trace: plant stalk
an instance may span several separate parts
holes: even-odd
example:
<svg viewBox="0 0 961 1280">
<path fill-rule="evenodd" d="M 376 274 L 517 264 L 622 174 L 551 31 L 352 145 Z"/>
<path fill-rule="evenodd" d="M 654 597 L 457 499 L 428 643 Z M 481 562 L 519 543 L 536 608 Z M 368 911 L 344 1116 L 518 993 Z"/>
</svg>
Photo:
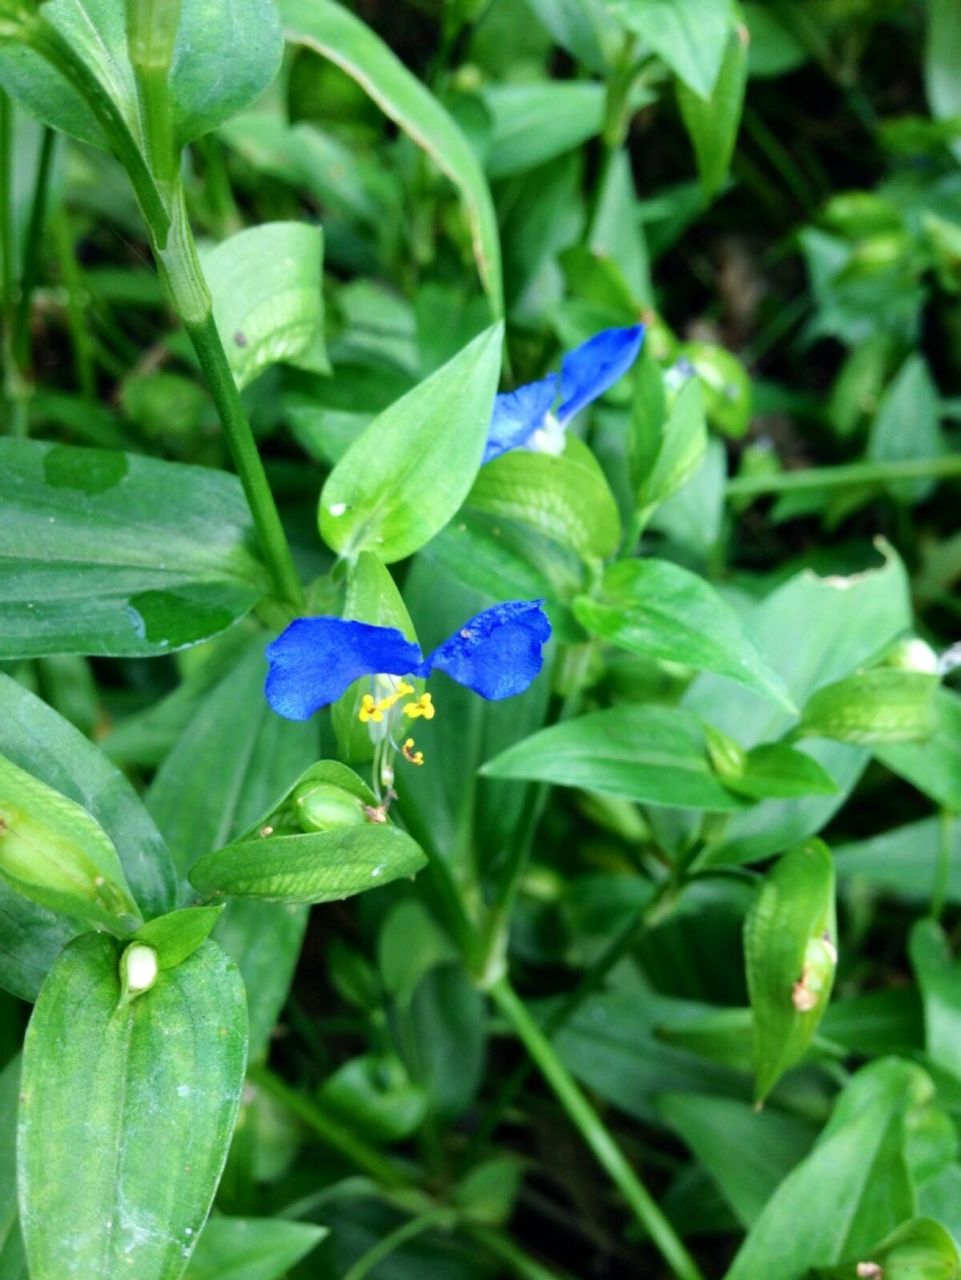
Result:
<svg viewBox="0 0 961 1280">
<path fill-rule="evenodd" d="M 754 498 L 769 495 L 823 489 L 832 489 L 855 485 L 876 485 L 912 479 L 944 479 L 961 478 L 961 454 L 955 453 L 938 457 L 885 461 L 869 461 L 819 468 L 792 470 L 770 475 L 742 476 L 733 478 L 726 483 L 727 498 Z"/>
<path fill-rule="evenodd" d="M 502 978 L 489 989 L 495 1004 L 524 1045 L 571 1120 L 614 1183 L 678 1280 L 703 1280 L 700 1270 L 665 1215 L 644 1186 L 581 1089 L 561 1061 L 550 1042 L 506 979 Z"/>
<path fill-rule="evenodd" d="M 15 357 L 21 369 L 27 369 L 30 364 L 30 308 L 33 293 L 40 278 L 41 245 L 46 222 L 50 177 L 56 141 L 55 130 L 46 126 L 42 135 L 35 186 L 24 245 L 20 293 L 14 328 Z"/>
<path fill-rule="evenodd" d="M 211 297 L 201 267 L 186 210 L 182 189 L 178 185 L 165 242 L 154 236 L 153 246 L 160 273 L 172 302 L 191 341 L 218 412 L 230 452 L 242 484 L 277 593 L 295 609 L 303 609 L 303 591 L 257 446 L 213 316 Z"/>
</svg>

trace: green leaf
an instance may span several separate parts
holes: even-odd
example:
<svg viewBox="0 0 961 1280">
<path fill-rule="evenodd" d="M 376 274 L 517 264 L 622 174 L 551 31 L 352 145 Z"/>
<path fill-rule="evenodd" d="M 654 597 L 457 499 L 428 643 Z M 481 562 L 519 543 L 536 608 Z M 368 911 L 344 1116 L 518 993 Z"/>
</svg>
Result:
<svg viewBox="0 0 961 1280">
<path fill-rule="evenodd" d="M 0 527 L 0 658 L 71 652 L 108 656 L 152 656 L 194 644 L 227 628 L 252 607 L 267 589 L 265 573 L 254 554 L 252 522 L 238 479 L 221 472 L 123 453 L 0 439 L 0 468 L 5 478 L 5 511 Z"/>
<path fill-rule="evenodd" d="M 264 637 L 250 637 L 243 651 L 202 700 L 155 777 L 147 796 L 148 806 L 167 837 L 184 877 L 194 859 L 249 830 L 320 754 L 316 724 L 289 722 L 271 712 L 263 696 Z M 251 1059 L 261 1057 L 287 994 L 306 926 L 306 908 L 254 901 L 232 900 L 227 905 L 214 936 L 240 967 L 248 993 Z"/>
<path fill-rule="evenodd" d="M 374 551 L 386 564 L 407 557 L 429 541 L 453 516 L 471 489 L 485 448 L 500 365 L 502 329 L 496 325 L 479 336 L 450 361 L 378 416 L 342 457 L 330 475 L 321 494 L 319 514 L 320 532 L 330 548 L 350 559 L 365 550 Z"/>
<path fill-rule="evenodd" d="M 184 1280 L 279 1280 L 329 1234 L 327 1228 L 308 1223 L 278 1219 L 234 1218 L 215 1216 L 206 1223 L 184 1276 Z"/>
<path fill-rule="evenodd" d="M 757 799 L 792 798 L 813 795 L 832 795 L 838 793 L 838 786 L 830 774 L 817 760 L 801 751 L 783 744 L 768 744 L 755 747 L 744 756 L 743 771 L 735 774 L 719 771 L 726 785 L 739 794 Z"/>
<path fill-rule="evenodd" d="M 200 858 L 190 872 L 191 882 L 200 893 L 258 897 L 269 901 L 291 903 L 314 903 L 340 900 L 363 891 L 378 888 L 398 878 L 413 876 L 426 863 L 422 851 L 408 835 L 393 826 L 374 823 L 317 833 L 271 836 L 242 841 Z"/>
<path fill-rule="evenodd" d="M 183 144 L 216 126 L 251 103 L 275 78 L 284 49 L 274 0 L 189 0 L 182 7 L 169 84 L 176 138 Z M 143 141 L 135 79 L 127 51 L 123 6 L 112 0 L 73 0 L 68 4 L 46 5 L 43 17 L 71 44 L 108 93 L 143 149 Z M 26 46 L 0 46 L 0 82 L 35 115 L 54 128 L 102 147 L 109 145 L 98 122 L 76 90 L 46 61 Z"/>
<path fill-rule="evenodd" d="M 265 902 L 261 900 L 236 898 L 228 901 L 215 932 L 214 939 L 239 967 L 247 993 L 249 1026 L 249 1057 L 252 1063 L 264 1059 L 281 1012 L 287 1000 L 307 926 L 309 907 Z"/>
<path fill-rule="evenodd" d="M 954 120 L 961 115 L 961 87 L 958 82 L 956 70 L 961 54 L 961 14 L 952 0 L 932 0 L 928 9 L 928 24 L 924 63 L 925 88 L 932 115 L 939 120 Z M 955 143 L 953 150 L 958 154 L 959 144 Z"/>
<path fill-rule="evenodd" d="M 679 390 L 665 418 L 663 391 L 658 385 L 662 374 L 651 360 L 638 380 L 633 410 L 629 446 L 632 476 L 637 490 L 637 509 L 647 515 L 682 488 L 700 467 L 707 445 L 707 432 L 700 381 L 692 377 Z"/>
<path fill-rule="evenodd" d="M 759 1216 L 780 1182 L 809 1150 L 814 1132 L 810 1126 L 791 1116 L 769 1108 L 760 1112 L 741 1100 L 692 1094 L 668 1093 L 657 1100 L 659 1110 L 706 1169 L 743 1226 L 750 1227 Z"/>
<path fill-rule="evenodd" d="M 40 905 L 119 934 L 138 924 L 141 913 L 132 897 L 116 849 L 102 827 L 80 806 L 0 755 L 0 874 L 17 892 Z"/>
<path fill-rule="evenodd" d="M 323 236 L 321 227 L 295 222 L 266 223 L 240 231 L 202 256 L 202 265 L 213 299 L 214 317 L 237 384 L 243 388 L 273 363 L 284 362 L 315 373 L 329 370 L 323 339 L 323 299 L 321 287 Z"/>
<path fill-rule="evenodd" d="M 576 641 L 583 635 L 562 602 L 580 589 L 584 569 L 576 556 L 554 540 L 519 522 L 490 516 L 464 507 L 456 517 L 420 554 L 461 583 L 494 600 L 544 598 L 556 636 Z"/>
<path fill-rule="evenodd" d="M 113 840 L 129 884 L 145 915 L 155 915 L 170 909 L 175 900 L 175 875 L 169 852 L 133 788 L 96 747 L 58 714 L 8 676 L 0 675 L 0 751 L 15 763 L 85 808 Z M 24 898 L 0 880 L 0 985 L 29 1001 L 34 999 L 63 944 L 84 927 Z"/>
<path fill-rule="evenodd" d="M 828 1265 L 850 1256 L 866 1257 L 874 1242 L 913 1214 L 914 1196 L 905 1159 L 906 1129 L 933 1094 L 931 1082 L 919 1068 L 903 1060 L 887 1059 L 864 1068 L 847 1085 L 813 1151 L 781 1184 L 762 1211 L 726 1275 L 726 1280 L 802 1280 L 810 1266 Z M 804 1230 L 798 1230 L 799 1212 L 803 1212 Z"/>
<path fill-rule="evenodd" d="M 499 179 L 525 172 L 577 147 L 600 132 L 603 120 L 604 88 L 600 83 L 549 80 L 527 84 L 495 84 L 484 87 L 481 96 L 491 118 L 491 133 L 486 146 L 485 168 L 490 178 Z"/>
<path fill-rule="evenodd" d="M 690 89 L 704 99 L 710 98 L 721 68 L 731 26 L 732 10 L 730 0 L 607 0 L 607 8 L 657 53 Z"/>
<path fill-rule="evenodd" d="M 838 1267 L 818 1268 L 814 1273 L 815 1280 L 858 1280 L 866 1276 L 875 1276 L 879 1280 L 959 1280 L 961 1276 L 961 1255 L 950 1233 L 940 1223 L 930 1219 L 915 1218 L 904 1223 L 862 1256 Z"/>
<path fill-rule="evenodd" d="M 427 972 L 418 985 L 408 1007 L 398 1013 L 398 1042 L 413 1079 L 422 1084 L 429 1094 L 432 1110 L 438 1118 L 449 1121 L 462 1114 L 469 1107 L 483 1080 L 487 1032 L 484 1014 L 484 998 L 461 964 L 440 965 Z"/>
<path fill-rule="evenodd" d="M 655 1126 L 663 1122 L 657 1102 L 667 1091 L 729 1096 L 746 1099 L 745 1075 L 726 1066 L 708 1061 L 661 1041 L 657 1026 L 665 1020 L 665 1005 L 675 1011 L 680 1001 L 668 1001 L 649 990 L 637 988 L 607 991 L 589 998 L 556 1035 L 554 1043 L 565 1063 L 588 1087 L 629 1114 Z"/>
<path fill-rule="evenodd" d="M 189 907 L 157 918 L 140 927 L 133 936 L 133 940 L 149 946 L 157 953 L 158 967 L 163 970 L 177 967 L 207 939 L 217 924 L 224 910 L 221 906 Z"/>
<path fill-rule="evenodd" d="M 830 852 L 821 841 L 811 841 L 787 852 L 766 876 L 746 921 L 744 939 L 747 980 L 753 1014 L 753 1038 L 757 1101 L 763 1101 L 785 1071 L 803 1056 L 813 1037 L 829 999 L 837 963 L 837 934 L 834 903 L 834 867 Z"/>
<path fill-rule="evenodd" d="M 699 176 L 706 196 L 710 197 L 720 190 L 727 176 L 742 114 L 748 69 L 748 34 L 746 28 L 740 27 L 730 32 L 717 79 L 708 99 L 704 98 L 680 80 L 677 85 L 678 101 L 683 121 L 694 147 Z"/>
<path fill-rule="evenodd" d="M 87 738 L 34 695 L 5 674 L 0 674 L 0 753 L 65 796 L 81 805 L 108 834 L 121 859 L 126 880 L 143 913 L 149 917 L 172 909 L 176 899 L 176 879 L 170 855 L 160 835 L 129 782 Z M 29 1000 L 34 998 L 61 947 L 81 929 L 80 925 L 26 900 L 0 881 L 0 985 Z"/>
<path fill-rule="evenodd" d="M 306 46 L 327 57 L 358 82 L 384 112 L 428 154 L 459 191 L 467 210 L 475 260 L 495 317 L 504 314 L 500 246 L 496 216 L 487 183 L 471 145 L 447 112 L 426 88 L 361 20 L 332 0 L 280 0 L 281 16 L 288 42 Z"/>
<path fill-rule="evenodd" d="M 456 962 L 457 952 L 448 935 L 441 929 L 425 906 L 414 897 L 399 902 L 393 907 L 381 926 L 378 938 L 378 964 L 385 987 L 401 1005 L 407 1005 L 421 980 L 431 969 L 443 964 Z"/>
<path fill-rule="evenodd" d="M 32 1280 L 63 1280 L 64 1275 L 111 1276 L 130 1272 L 142 1280 L 178 1280 L 206 1218 L 227 1153 L 239 1104 L 246 1062 L 246 1012 L 243 985 L 235 968 L 216 945 L 208 941 L 176 969 L 161 973 L 152 989 L 120 1008 L 119 944 L 104 935 L 88 934 L 67 946 L 44 985 L 26 1035 L 21 1088 L 18 1153 L 22 1225 Z"/>
<path fill-rule="evenodd" d="M 929 903 L 941 874 L 939 865 L 943 855 L 944 841 L 954 842 L 951 847 L 961 847 L 961 818 L 946 824 L 936 817 L 894 828 L 872 838 L 838 847 L 835 851 L 839 879 L 848 881 L 855 891 L 863 885 L 905 902 L 925 905 Z M 961 903 L 961 862 L 954 858 L 949 865 L 945 899 L 952 904 Z"/>
<path fill-rule="evenodd" d="M 617 23 L 606 13 L 601 0 L 529 0 L 529 7 L 558 44 L 594 72 L 602 72 L 615 58 L 619 43 Z"/>
<path fill-rule="evenodd" d="M 936 691 L 935 704 L 937 723 L 933 733 L 923 742 L 879 746 L 875 753 L 877 759 L 889 769 L 912 784 L 937 803 L 961 813 L 961 697 L 955 692 L 943 688 Z"/>
<path fill-rule="evenodd" d="M 952 956 L 948 940 L 942 928 L 933 919 L 917 921 L 911 931 L 909 945 L 910 958 L 920 986 L 924 1011 L 926 1049 L 931 1059 L 956 1075 L 961 1074 L 961 967 Z"/>
<path fill-rule="evenodd" d="M 579 555 L 582 559 L 607 558 L 616 548 L 620 538 L 620 522 L 616 503 L 603 473 L 591 454 L 579 441 L 569 439 L 566 452 L 561 456 L 517 450 L 508 451 L 482 467 L 467 498 L 468 511 L 529 526 Z"/>
<path fill-rule="evenodd" d="M 891 668 L 877 668 L 856 674 L 818 689 L 805 703 L 797 732 L 802 735 L 827 737 L 838 741 L 861 745 L 907 742 L 928 738 L 936 728 L 935 696 L 939 687 L 938 678 L 927 674 Z"/>
<path fill-rule="evenodd" d="M 482 773 L 486 777 L 536 780 L 624 797 L 654 805 L 723 811 L 739 808 L 739 802 L 714 776 L 707 759 L 701 721 L 681 709 L 652 706 L 623 706 L 595 712 L 546 728 L 507 749 L 483 766 Z"/>
<path fill-rule="evenodd" d="M 284 43 L 275 0 L 186 0 L 181 4 L 179 28 L 171 72 L 170 89 L 175 131 L 180 142 L 184 144 L 213 129 L 254 102 L 275 79 L 283 58 Z"/>
<path fill-rule="evenodd" d="M 590 632 L 627 651 L 677 662 L 699 670 L 708 670 L 737 681 L 790 710 L 794 708 L 783 681 L 751 637 L 732 608 L 700 577 L 668 561 L 645 560 L 620 562 L 607 569 L 598 599 L 581 596 L 573 604 L 575 617 Z"/>
<path fill-rule="evenodd" d="M 19 1280 L 20 1274 L 26 1280 L 26 1271 L 18 1217 L 15 1155 L 18 1101 L 20 1088 L 21 1061 L 18 1055 L 10 1061 L 0 1073 L 0 1277 L 4 1280 Z"/>
<path fill-rule="evenodd" d="M 878 659 L 911 625 L 912 615 L 905 568 L 887 544 L 878 543 L 886 561 L 881 567 L 846 576 L 820 577 L 809 571 L 799 573 L 771 592 L 746 619 L 751 632 L 784 679 L 793 700 L 800 706 L 818 688 Z M 743 862 L 776 853 L 817 832 L 839 807 L 868 762 L 866 750 L 828 741 L 815 741 L 803 747 L 832 777 L 839 788 L 835 796 L 813 796 L 766 803 L 731 817 L 719 842 L 709 847 L 705 860 L 712 863 Z M 734 684 L 705 673 L 684 696 L 684 704 L 747 747 L 779 739 L 792 725 L 792 716 Z"/>
<path fill-rule="evenodd" d="M 939 424 L 940 399 L 926 362 L 921 355 L 913 354 L 906 360 L 886 390 L 871 427 L 866 456 L 873 461 L 884 462 L 938 457 L 944 450 Z M 902 503 L 917 503 L 930 495 L 936 483 L 933 479 L 895 482 L 888 487 L 891 494 Z"/>
<path fill-rule="evenodd" d="M 424 1089 L 411 1081 L 404 1066 L 396 1057 L 378 1058 L 371 1054 L 366 1054 L 344 1063 L 325 1079 L 318 1094 L 323 1107 L 333 1113 L 354 1131 L 374 1143 L 396 1142 L 409 1137 L 421 1127 L 428 1108 L 428 1100 Z"/>
</svg>

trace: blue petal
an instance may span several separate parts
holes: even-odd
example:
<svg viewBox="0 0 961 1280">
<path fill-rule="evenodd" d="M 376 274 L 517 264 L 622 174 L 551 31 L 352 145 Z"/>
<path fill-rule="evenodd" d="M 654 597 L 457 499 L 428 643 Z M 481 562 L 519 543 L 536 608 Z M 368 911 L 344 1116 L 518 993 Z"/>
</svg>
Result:
<svg viewBox="0 0 961 1280">
<path fill-rule="evenodd" d="M 613 328 L 598 333 L 568 354 L 562 362 L 561 379 L 562 403 L 557 415 L 563 424 L 614 385 L 630 368 L 641 349 L 645 327 L 640 324 L 626 328 Z"/>
<path fill-rule="evenodd" d="M 280 715 L 291 720 L 306 720 L 321 707 L 339 698 L 353 682 L 363 676 L 377 674 L 406 675 L 414 671 L 423 660 L 419 646 L 406 640 L 399 630 L 326 616 L 295 619 L 266 649 L 269 666 L 265 689 L 268 704 Z"/>
<path fill-rule="evenodd" d="M 543 662 L 542 647 L 551 636 L 551 625 L 542 607 L 543 600 L 509 602 L 492 607 L 476 615 L 429 656 L 417 674 L 427 675 L 433 670 L 440 670 L 486 699 L 497 700 L 516 695 L 526 690 L 541 670 Z"/>
<path fill-rule="evenodd" d="M 532 434 L 539 428 L 556 399 L 558 378 L 553 372 L 543 379 L 521 386 L 514 391 L 496 395 L 483 463 L 487 463 L 504 452 L 524 445 Z"/>
</svg>

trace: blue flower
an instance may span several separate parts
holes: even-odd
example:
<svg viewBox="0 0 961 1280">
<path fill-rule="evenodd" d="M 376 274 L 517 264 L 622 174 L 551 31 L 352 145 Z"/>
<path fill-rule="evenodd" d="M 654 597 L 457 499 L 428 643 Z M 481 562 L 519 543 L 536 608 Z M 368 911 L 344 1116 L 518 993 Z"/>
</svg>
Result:
<svg viewBox="0 0 961 1280">
<path fill-rule="evenodd" d="M 506 602 L 479 613 L 424 658 L 419 646 L 407 640 L 399 630 L 327 616 L 298 618 L 266 649 L 269 666 L 265 689 L 268 704 L 280 715 L 290 720 L 305 721 L 321 707 L 337 700 L 353 682 L 363 677 L 425 677 L 438 669 L 487 700 L 499 700 L 524 692 L 540 671 L 543 663 L 542 648 L 551 635 L 551 626 L 540 600 Z M 376 722 L 414 688 L 403 680 L 382 681 L 377 689 L 387 696 L 364 695 L 360 720 Z M 409 717 L 433 718 L 433 709 L 429 693 L 401 708 Z"/>
<path fill-rule="evenodd" d="M 643 342 L 644 326 L 640 324 L 631 327 L 606 329 L 597 334 L 564 356 L 560 375 L 553 374 L 496 397 L 484 459 L 485 463 L 512 449 L 524 448 L 559 454 L 564 447 L 564 433 L 568 423 L 578 412 L 603 394 L 625 374 L 636 358 Z M 559 397 L 561 402 L 555 414 L 551 409 Z"/>
</svg>

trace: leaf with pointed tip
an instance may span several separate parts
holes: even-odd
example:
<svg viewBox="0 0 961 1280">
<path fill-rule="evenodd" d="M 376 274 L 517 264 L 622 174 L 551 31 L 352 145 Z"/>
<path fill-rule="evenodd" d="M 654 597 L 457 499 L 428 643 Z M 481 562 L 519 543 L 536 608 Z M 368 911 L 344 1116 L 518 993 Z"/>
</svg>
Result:
<svg viewBox="0 0 961 1280">
<path fill-rule="evenodd" d="M 573 604 L 575 617 L 587 630 L 619 648 L 722 675 L 762 694 L 790 712 L 794 707 L 784 682 L 733 610 L 700 576 L 669 562 L 649 559 L 616 563 L 606 573 L 598 597 L 579 596 Z"/>
<path fill-rule="evenodd" d="M 120 1007 L 119 943 L 103 934 L 85 934 L 66 947 L 42 989 L 25 1039 L 18 1134 L 18 1165 L 22 1226 L 32 1280 L 63 1280 L 63 1276 L 118 1276 L 128 1272 L 141 1280 L 178 1280 L 206 1219 L 231 1141 L 245 1073 L 247 1024 L 244 988 L 236 968 L 213 942 L 206 942 L 177 968 L 161 972 L 152 988 Z"/>
<path fill-rule="evenodd" d="M 127 882 L 146 918 L 165 913 L 176 905 L 176 877 L 171 857 L 160 834 L 129 782 L 93 743 L 36 696 L 5 674 L 0 673 L 0 752 L 22 768 L 83 807 L 107 833 L 119 855 Z M 0 881 L 0 985 L 27 1000 L 35 998 L 46 975 L 63 945 L 83 927 L 23 898 Z"/>
<path fill-rule="evenodd" d="M 288 42 L 310 48 L 330 59 L 360 84 L 386 114 L 421 147 L 456 186 L 467 209 L 475 259 L 495 317 L 503 315 L 500 244 L 496 216 L 487 183 L 477 157 L 464 134 L 433 95 L 362 20 L 331 0 L 281 0 L 280 13 Z"/>
<path fill-rule="evenodd" d="M 320 497 L 319 528 L 326 543 L 341 556 L 352 558 L 364 551 L 374 551 L 386 564 L 407 557 L 425 545 L 451 519 L 466 498 L 480 466 L 487 438 L 501 360 L 502 326 L 492 326 L 439 369 L 378 416 L 344 454 L 328 478 Z"/>
<path fill-rule="evenodd" d="M 273 902 L 312 903 L 335 901 L 384 885 L 403 877 L 412 877 L 427 861 L 419 846 L 403 831 L 385 824 L 371 823 L 314 833 L 271 836 L 241 841 L 200 858 L 190 870 L 191 883 L 202 893 L 254 897 Z"/>
<path fill-rule="evenodd" d="M 237 478 L 205 467 L 188 466 L 119 452 L 8 439 L 0 441 L 0 472 L 4 477 L 4 514 L 0 526 L 0 659 L 60 653 L 141 657 L 169 653 L 221 632 L 245 615 L 268 589 L 266 575 L 254 552 L 254 533 L 249 510 Z"/>
<path fill-rule="evenodd" d="M 483 766 L 482 773 L 487 777 L 535 780 L 622 796 L 653 805 L 720 811 L 736 810 L 742 803 L 725 788 L 710 768 L 706 754 L 703 729 L 698 718 L 675 707 L 644 706 L 621 706 L 592 713 L 548 727 L 508 748 Z"/>
</svg>

